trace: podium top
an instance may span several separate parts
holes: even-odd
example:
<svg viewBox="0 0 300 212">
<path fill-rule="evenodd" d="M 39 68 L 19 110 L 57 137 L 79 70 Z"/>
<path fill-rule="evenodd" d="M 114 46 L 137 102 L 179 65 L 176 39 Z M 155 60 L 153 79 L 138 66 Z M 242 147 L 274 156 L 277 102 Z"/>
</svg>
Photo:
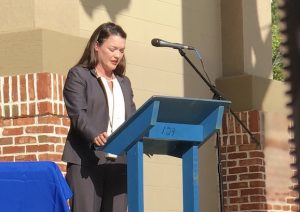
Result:
<svg viewBox="0 0 300 212">
<path fill-rule="evenodd" d="M 177 97 L 161 96 L 152 96 L 149 100 L 145 102 L 141 108 L 146 107 L 155 101 L 159 101 L 159 109 L 157 119 L 156 121 L 161 122 L 177 123 L 188 124 L 199 124 L 202 120 L 206 118 L 206 116 L 220 106 L 228 107 L 231 103 L 230 101 L 218 100 L 207 99 L 193 98 Z M 139 111 L 137 111 L 138 116 Z"/>
<path fill-rule="evenodd" d="M 216 129 L 219 129 L 224 107 L 230 106 L 230 101 L 204 99 L 179 97 L 157 96 L 153 96 L 140 107 L 132 117 L 131 117 L 109 136 L 106 145 L 102 147 L 94 147 L 98 150 L 101 150 L 112 153 L 117 154 L 128 151 L 135 142 L 144 138 L 170 140 L 175 144 L 177 140 L 182 141 L 201 142 L 208 138 Z M 168 149 L 170 149 L 168 144 Z"/>
</svg>

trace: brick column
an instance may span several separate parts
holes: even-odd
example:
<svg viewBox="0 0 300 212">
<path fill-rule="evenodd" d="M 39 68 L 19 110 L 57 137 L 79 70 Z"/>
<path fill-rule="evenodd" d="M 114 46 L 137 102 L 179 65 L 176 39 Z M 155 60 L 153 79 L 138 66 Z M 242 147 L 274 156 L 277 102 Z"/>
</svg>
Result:
<svg viewBox="0 0 300 212">
<path fill-rule="evenodd" d="M 69 126 L 69 122 L 64 105 L 62 93 L 64 77 L 61 75 L 50 73 L 36 73 L 13 76 L 8 76 L 0 77 L 0 155 L 0 161 L 33 161 L 48 160 L 55 161 L 60 167 L 62 171 L 65 171 L 65 165 L 61 160 L 61 156 Z"/>
<path fill-rule="evenodd" d="M 224 114 L 221 138 L 221 155 L 223 170 L 223 182 L 225 211 L 298 211 L 298 207 L 294 200 L 298 195 L 292 189 L 294 185 L 291 178 L 294 173 L 290 165 L 293 161 L 289 153 L 290 149 L 288 144 L 289 136 L 286 135 L 288 130 L 288 122 L 285 115 L 281 115 L 281 120 L 278 114 L 272 114 L 256 111 L 239 112 L 238 115 L 258 140 L 262 146 L 258 148 L 254 141 L 250 141 L 250 137 L 241 127 L 231 114 Z M 275 132 L 280 134 L 280 145 L 271 138 L 271 132 Z M 277 117 L 277 122 L 267 117 Z M 280 130 L 273 127 L 280 125 Z"/>
</svg>

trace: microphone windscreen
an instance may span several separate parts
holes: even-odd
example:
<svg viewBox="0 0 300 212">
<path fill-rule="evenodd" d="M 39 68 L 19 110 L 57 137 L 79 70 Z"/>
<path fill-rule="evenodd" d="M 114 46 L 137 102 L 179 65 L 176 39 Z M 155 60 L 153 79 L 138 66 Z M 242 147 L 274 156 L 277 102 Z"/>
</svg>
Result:
<svg viewBox="0 0 300 212">
<path fill-rule="evenodd" d="M 154 46 L 159 47 L 160 45 L 160 39 L 155 38 L 151 40 L 151 44 Z"/>
</svg>

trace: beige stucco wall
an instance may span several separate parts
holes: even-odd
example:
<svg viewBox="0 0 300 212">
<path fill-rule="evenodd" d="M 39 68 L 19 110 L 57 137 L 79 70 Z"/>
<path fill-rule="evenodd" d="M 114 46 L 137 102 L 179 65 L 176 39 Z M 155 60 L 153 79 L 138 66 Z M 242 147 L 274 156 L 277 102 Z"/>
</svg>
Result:
<svg viewBox="0 0 300 212">
<path fill-rule="evenodd" d="M 211 98 L 212 94 L 202 81 L 176 50 L 167 48 L 156 48 L 150 45 L 151 39 L 158 38 L 173 42 L 184 43 L 195 47 L 200 50 L 206 70 L 212 82 L 218 77 L 222 82 L 222 76 L 253 75 L 266 79 L 270 77 L 271 71 L 270 60 L 271 56 L 269 27 L 270 21 L 269 6 L 269 0 L 253 1 L 241 0 L 192 0 L 188 1 L 178 0 L 124 0 L 120 1 L 76 0 L 2 0 L 0 4 L 0 75 L 7 75 L 43 71 L 66 74 L 68 68 L 76 63 L 83 50 L 86 42 L 94 29 L 100 24 L 107 21 L 113 21 L 123 26 L 128 35 L 126 53 L 128 64 L 127 74 L 131 79 L 135 95 L 135 101 L 139 107 L 152 95 L 182 96 L 192 97 Z M 176 158 L 165 156 L 154 156 L 149 158 L 145 155 L 145 211 L 182 211 L 181 161 Z M 218 179 L 215 143 L 215 138 L 211 140 L 200 148 L 200 187 L 201 211 L 219 211 Z M 251 90 L 246 98 L 250 98 L 250 106 L 265 105 L 264 100 L 275 93 L 263 93 L 258 100 Z M 201 72 L 202 70 L 200 63 L 193 52 L 186 53 Z M 225 88 L 230 90 L 232 84 L 224 80 Z M 241 87 L 235 86 L 233 90 L 238 92 Z"/>
</svg>

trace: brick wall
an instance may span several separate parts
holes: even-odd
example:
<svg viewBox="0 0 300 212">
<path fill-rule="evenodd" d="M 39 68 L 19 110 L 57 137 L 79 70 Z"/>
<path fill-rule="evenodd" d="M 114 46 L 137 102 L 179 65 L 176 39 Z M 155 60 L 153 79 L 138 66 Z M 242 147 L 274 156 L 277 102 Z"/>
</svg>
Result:
<svg viewBox="0 0 300 212">
<path fill-rule="evenodd" d="M 65 164 L 61 162 L 61 155 L 69 125 L 69 123 L 64 106 L 62 92 L 64 77 L 58 74 L 46 73 L 36 73 L 34 74 L 29 74 L 13 76 L 8 76 L 0 77 L 0 161 L 32 161 L 49 160 L 57 162 L 63 172 L 65 170 Z"/>
<path fill-rule="evenodd" d="M 250 140 L 249 136 L 236 121 L 232 115 L 228 114 L 224 114 L 221 139 L 221 155 L 223 171 L 223 183 L 225 211 L 298 211 L 298 206 L 293 202 L 298 194 L 291 189 L 296 185 L 292 181 L 293 171 L 290 166 L 292 162 L 292 158 L 289 153 L 290 151 L 288 129 L 289 124 L 285 115 L 255 111 L 237 113 L 241 120 L 243 121 L 260 143 L 258 147 L 255 142 Z"/>
</svg>

